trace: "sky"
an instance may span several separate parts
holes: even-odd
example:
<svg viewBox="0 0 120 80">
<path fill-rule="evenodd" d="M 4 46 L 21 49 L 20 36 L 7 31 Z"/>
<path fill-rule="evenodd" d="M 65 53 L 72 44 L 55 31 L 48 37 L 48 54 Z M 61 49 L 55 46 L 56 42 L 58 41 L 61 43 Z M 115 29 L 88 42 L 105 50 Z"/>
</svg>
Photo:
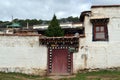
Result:
<svg viewBox="0 0 120 80">
<path fill-rule="evenodd" d="M 15 20 L 15 18 L 22 19 L 37 19 L 48 20 L 52 19 L 53 15 L 56 14 L 57 18 L 65 18 L 71 16 L 75 17 L 79 17 L 81 12 L 83 11 L 90 10 L 90 7 L 93 5 L 110 5 L 119 4 L 120 6 L 120 0 L 0 0 L 0 20 L 4 21 L 8 21 L 12 20 L 12 15 Z"/>
</svg>

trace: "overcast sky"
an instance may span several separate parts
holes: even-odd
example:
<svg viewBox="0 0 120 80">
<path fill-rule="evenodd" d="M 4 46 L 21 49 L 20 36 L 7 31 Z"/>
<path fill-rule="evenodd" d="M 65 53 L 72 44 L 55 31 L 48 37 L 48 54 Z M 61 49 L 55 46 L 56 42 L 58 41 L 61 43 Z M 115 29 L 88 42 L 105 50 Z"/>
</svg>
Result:
<svg viewBox="0 0 120 80">
<path fill-rule="evenodd" d="M 120 4 L 120 0 L 0 0 L 0 20 L 5 20 L 3 21 L 10 20 L 11 20 L 13 15 L 13 18 L 24 19 L 39 19 L 48 20 L 52 19 L 54 13 L 56 14 L 57 18 L 65 18 L 69 16 L 77 16 L 79 17 L 81 12 L 86 10 L 90 10 L 91 5 L 98 5 L 103 4 L 101 5 L 112 4 Z"/>
</svg>

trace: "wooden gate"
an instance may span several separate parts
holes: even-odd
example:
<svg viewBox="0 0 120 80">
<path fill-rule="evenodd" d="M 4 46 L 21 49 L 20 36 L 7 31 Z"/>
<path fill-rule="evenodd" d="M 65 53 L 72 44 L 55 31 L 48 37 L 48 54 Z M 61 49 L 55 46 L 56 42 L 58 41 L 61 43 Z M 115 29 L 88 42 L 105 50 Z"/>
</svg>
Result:
<svg viewBox="0 0 120 80">
<path fill-rule="evenodd" d="M 78 52 L 79 48 L 79 37 L 42 37 L 44 38 L 40 38 L 40 44 L 43 45 L 47 45 L 48 49 L 48 67 L 47 71 L 48 75 L 58 75 L 56 74 L 61 75 L 67 75 L 72 73 L 73 69 L 73 54 L 74 52 Z"/>
<path fill-rule="evenodd" d="M 68 48 L 69 47 L 49 47 L 48 52 L 48 74 L 51 75 L 68 75 L 72 73 L 73 60 L 72 56 L 73 58 L 73 54 L 71 53 L 69 53 Z"/>
</svg>

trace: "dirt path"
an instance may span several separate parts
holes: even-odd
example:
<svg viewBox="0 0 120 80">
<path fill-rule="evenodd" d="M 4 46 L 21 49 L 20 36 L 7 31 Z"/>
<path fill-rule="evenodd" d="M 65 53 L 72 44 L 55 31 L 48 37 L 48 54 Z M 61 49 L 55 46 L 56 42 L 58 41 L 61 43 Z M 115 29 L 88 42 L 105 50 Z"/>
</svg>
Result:
<svg viewBox="0 0 120 80">
<path fill-rule="evenodd" d="M 64 78 L 71 78 L 75 77 L 75 75 L 72 75 L 68 76 L 51 76 L 47 77 L 50 78 L 54 80 L 58 80 Z"/>
</svg>

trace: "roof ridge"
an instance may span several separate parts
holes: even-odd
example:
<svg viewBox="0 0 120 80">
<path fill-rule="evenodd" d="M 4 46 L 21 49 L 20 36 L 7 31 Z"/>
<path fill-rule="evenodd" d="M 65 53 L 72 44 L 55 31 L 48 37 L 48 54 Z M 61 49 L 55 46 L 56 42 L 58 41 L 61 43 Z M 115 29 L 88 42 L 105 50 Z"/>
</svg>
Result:
<svg viewBox="0 0 120 80">
<path fill-rule="evenodd" d="M 95 5 L 91 6 L 91 8 L 95 8 L 102 7 L 120 7 L 120 4 L 116 5 Z"/>
</svg>

